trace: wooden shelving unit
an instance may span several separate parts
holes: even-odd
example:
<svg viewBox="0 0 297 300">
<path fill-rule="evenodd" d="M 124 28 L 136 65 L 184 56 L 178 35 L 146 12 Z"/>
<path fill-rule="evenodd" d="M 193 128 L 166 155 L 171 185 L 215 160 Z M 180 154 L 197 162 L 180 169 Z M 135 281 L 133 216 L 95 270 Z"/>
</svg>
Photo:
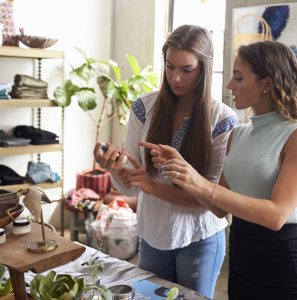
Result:
<svg viewBox="0 0 297 300">
<path fill-rule="evenodd" d="M 53 107 L 57 107 L 56 103 L 52 100 L 46 99 L 10 99 L 8 100 L 1 100 L 0 103 L 0 108 L 15 108 L 20 107 L 18 108 L 23 108 L 27 107 L 32 108 Z"/>
<path fill-rule="evenodd" d="M 0 188 L 6 190 L 15 191 L 33 186 L 39 187 L 43 189 L 50 189 L 61 188 L 61 199 L 51 199 L 52 202 L 61 201 L 61 234 L 64 235 L 64 203 L 63 198 L 64 192 L 63 188 L 64 166 L 64 149 L 63 145 L 64 137 L 64 109 L 60 107 L 61 111 L 61 129 L 60 144 L 32 145 L 16 147 L 0 148 L 0 157 L 36 154 L 38 162 L 40 159 L 40 154 L 48 152 L 56 152 L 61 154 L 61 180 L 57 182 L 53 183 L 48 182 L 39 184 L 34 184 L 28 183 L 12 185 L 1 185 Z M 63 70 L 64 68 L 64 52 L 41 49 L 28 48 L 12 47 L 2 46 L 0 49 L 0 57 L 5 58 L 12 58 L 17 59 L 22 58 L 34 60 L 38 63 L 38 78 L 41 79 L 41 62 L 45 59 L 62 59 Z M 41 128 L 41 109 L 46 108 L 57 107 L 56 103 L 52 100 L 48 99 L 15 99 L 3 100 L 0 101 L 0 109 L 7 109 L 28 108 L 37 113 L 37 127 Z M 64 74 L 64 70 L 61 71 L 62 74 Z"/>
</svg>

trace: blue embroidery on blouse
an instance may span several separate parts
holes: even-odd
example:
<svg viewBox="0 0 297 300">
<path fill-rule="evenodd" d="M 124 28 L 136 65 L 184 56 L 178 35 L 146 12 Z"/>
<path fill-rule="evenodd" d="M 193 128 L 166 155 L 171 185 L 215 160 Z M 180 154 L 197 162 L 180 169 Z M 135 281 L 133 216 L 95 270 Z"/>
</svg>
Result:
<svg viewBox="0 0 297 300">
<path fill-rule="evenodd" d="M 217 123 L 212 133 L 212 139 L 213 139 L 220 135 L 229 131 L 235 127 L 239 126 L 239 122 L 237 117 L 235 116 L 231 116 Z"/>
<path fill-rule="evenodd" d="M 138 98 L 133 104 L 132 106 L 132 110 L 136 116 L 142 124 L 145 124 L 146 119 L 145 116 L 145 107 L 141 99 L 142 98 Z"/>
<path fill-rule="evenodd" d="M 182 126 L 178 131 L 174 137 L 172 142 L 171 145 L 173 147 L 178 150 L 180 149 L 182 142 L 186 134 L 190 124 L 191 120 L 191 118 L 187 118 L 184 122 Z"/>
</svg>

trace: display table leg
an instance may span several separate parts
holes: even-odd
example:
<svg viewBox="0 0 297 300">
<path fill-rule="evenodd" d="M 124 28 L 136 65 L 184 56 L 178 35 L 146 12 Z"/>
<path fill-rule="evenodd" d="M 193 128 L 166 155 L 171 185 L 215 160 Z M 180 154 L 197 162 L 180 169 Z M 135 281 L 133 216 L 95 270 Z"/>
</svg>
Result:
<svg viewBox="0 0 297 300">
<path fill-rule="evenodd" d="M 13 290 L 15 298 L 15 300 L 26 300 L 27 298 L 26 288 L 25 284 L 24 273 L 22 272 L 17 271 L 10 268 L 9 269 L 10 277 L 12 282 Z"/>
</svg>

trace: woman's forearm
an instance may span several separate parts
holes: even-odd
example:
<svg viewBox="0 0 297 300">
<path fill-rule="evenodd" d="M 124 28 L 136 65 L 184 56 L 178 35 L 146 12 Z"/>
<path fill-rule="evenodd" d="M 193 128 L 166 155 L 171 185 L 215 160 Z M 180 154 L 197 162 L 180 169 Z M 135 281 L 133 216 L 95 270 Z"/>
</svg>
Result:
<svg viewBox="0 0 297 300">
<path fill-rule="evenodd" d="M 159 182 L 155 182 L 153 191 L 150 194 L 164 201 L 178 205 L 189 207 L 202 207 L 202 205 L 189 193 L 176 186 L 171 186 Z"/>
</svg>

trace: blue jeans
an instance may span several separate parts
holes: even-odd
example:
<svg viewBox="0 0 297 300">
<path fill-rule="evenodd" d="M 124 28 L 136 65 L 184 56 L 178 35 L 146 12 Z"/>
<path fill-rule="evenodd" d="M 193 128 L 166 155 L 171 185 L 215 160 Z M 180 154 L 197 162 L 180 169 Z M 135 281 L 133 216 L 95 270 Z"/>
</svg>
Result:
<svg viewBox="0 0 297 300">
<path fill-rule="evenodd" d="M 187 246 L 182 248 L 171 250 L 159 250 L 152 247 L 142 239 L 139 248 L 139 258 L 138 267 L 152 272 L 160 277 L 184 286 L 196 291 L 205 296 L 212 299 L 214 295 L 215 286 L 224 258 L 226 246 L 225 241 L 225 232 L 223 230 L 206 239 L 194 242 Z"/>
</svg>

